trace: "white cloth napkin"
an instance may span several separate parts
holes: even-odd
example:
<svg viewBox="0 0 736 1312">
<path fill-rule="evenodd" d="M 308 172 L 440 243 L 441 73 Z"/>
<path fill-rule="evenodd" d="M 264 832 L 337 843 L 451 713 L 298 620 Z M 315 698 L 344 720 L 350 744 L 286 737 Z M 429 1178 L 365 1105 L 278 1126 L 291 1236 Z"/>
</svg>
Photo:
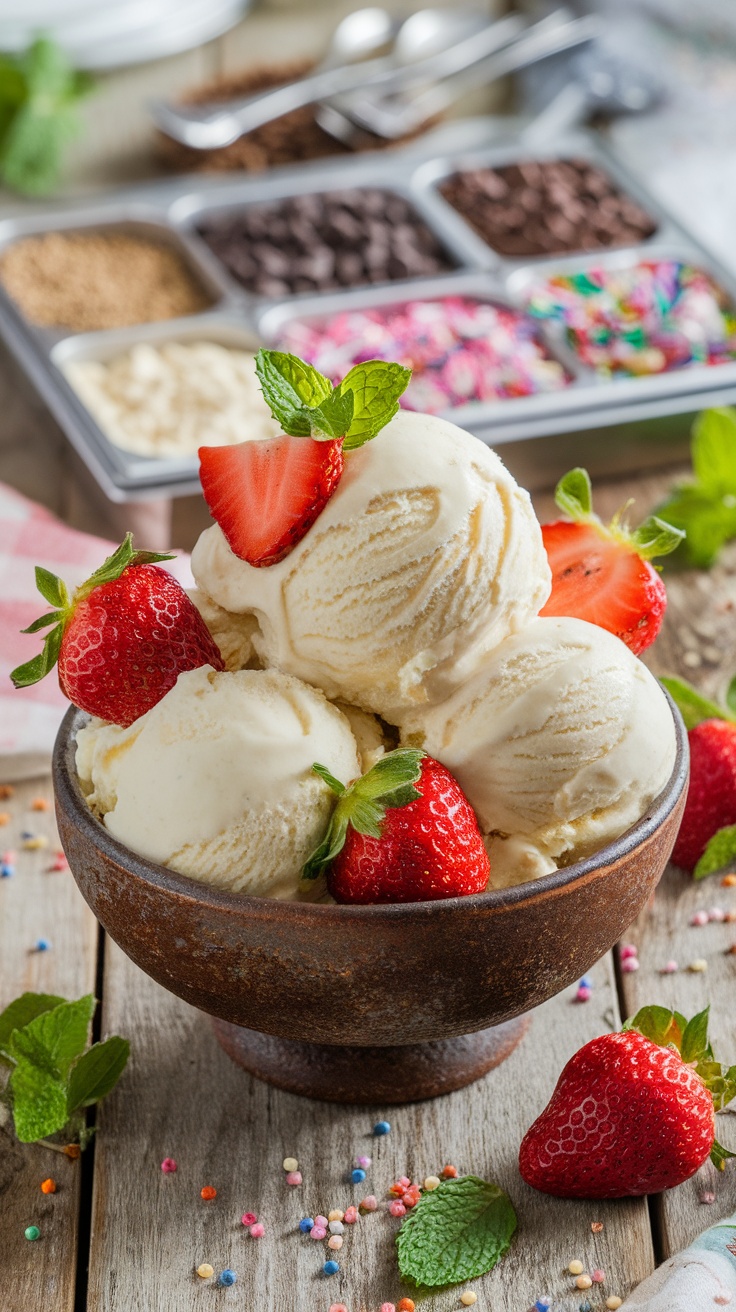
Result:
<svg viewBox="0 0 736 1312">
<path fill-rule="evenodd" d="M 58 725 L 68 704 L 60 690 L 55 672 L 28 689 L 16 690 L 9 679 L 10 671 L 40 652 L 43 634 L 25 635 L 20 632 L 48 608 L 35 586 L 35 565 L 40 564 L 62 578 L 71 587 L 77 586 L 94 571 L 118 544 L 66 527 L 47 510 L 0 482 L 0 783 L 18 780 L 47 772 Z M 184 586 L 192 586 L 189 557 L 181 553 L 167 565 Z"/>
</svg>

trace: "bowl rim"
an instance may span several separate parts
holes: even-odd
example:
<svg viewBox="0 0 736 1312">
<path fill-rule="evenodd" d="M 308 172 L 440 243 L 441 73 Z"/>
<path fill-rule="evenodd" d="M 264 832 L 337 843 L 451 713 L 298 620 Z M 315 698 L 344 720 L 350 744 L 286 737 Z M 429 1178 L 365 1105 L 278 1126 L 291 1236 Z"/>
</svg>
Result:
<svg viewBox="0 0 736 1312">
<path fill-rule="evenodd" d="M 450 898 L 411 902 L 363 904 L 339 904 L 280 899 L 232 892 L 190 877 L 139 855 L 114 837 L 88 807 L 79 783 L 74 760 L 76 733 L 91 717 L 71 704 L 59 726 L 52 757 L 52 776 L 57 805 L 108 858 L 118 865 L 131 870 L 146 883 L 190 901 L 222 911 L 298 918 L 313 915 L 316 920 L 329 915 L 370 920 L 391 919 L 409 914 L 438 915 L 461 906 L 468 911 L 503 911 L 525 902 L 542 900 L 572 885 L 602 874 L 647 841 L 676 808 L 689 780 L 689 755 L 687 731 L 679 711 L 666 689 L 662 688 L 674 720 L 676 747 L 674 766 L 665 786 L 638 821 L 617 838 L 584 859 L 546 875 L 510 887 Z"/>
</svg>

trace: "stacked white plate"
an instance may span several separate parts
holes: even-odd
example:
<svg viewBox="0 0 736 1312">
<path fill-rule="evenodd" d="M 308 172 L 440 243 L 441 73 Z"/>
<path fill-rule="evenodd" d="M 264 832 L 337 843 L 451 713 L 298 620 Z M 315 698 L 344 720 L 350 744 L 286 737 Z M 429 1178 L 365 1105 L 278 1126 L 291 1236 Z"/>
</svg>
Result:
<svg viewBox="0 0 736 1312">
<path fill-rule="evenodd" d="M 0 0 L 0 51 L 20 51 L 40 34 L 52 37 L 67 53 L 75 67 L 94 70 L 144 62 L 195 47 L 219 35 L 235 25 L 250 6 L 251 0 Z"/>
</svg>

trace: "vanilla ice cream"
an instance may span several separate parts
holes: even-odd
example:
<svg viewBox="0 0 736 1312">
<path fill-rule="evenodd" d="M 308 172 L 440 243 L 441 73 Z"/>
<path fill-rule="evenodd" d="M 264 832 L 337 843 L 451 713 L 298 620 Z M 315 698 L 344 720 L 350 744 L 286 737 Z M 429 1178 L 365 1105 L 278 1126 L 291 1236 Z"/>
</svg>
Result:
<svg viewBox="0 0 736 1312">
<path fill-rule="evenodd" d="M 321 688 L 329 697 L 342 699 L 395 721 L 413 706 L 440 701 L 474 672 L 484 654 L 535 617 L 550 593 L 550 574 L 539 527 L 527 493 L 519 488 L 496 454 L 470 434 L 439 418 L 401 410 L 375 438 L 347 457 L 339 486 L 310 530 L 282 562 L 258 569 L 235 557 L 217 524 L 203 533 L 193 552 L 192 567 L 198 586 L 229 613 L 256 613 L 260 626 L 253 643 L 262 660 Z"/>
<path fill-rule="evenodd" d="M 133 851 L 194 878 L 236 892 L 289 899 L 296 897 L 302 865 L 322 838 L 336 797 L 310 769 L 318 761 L 346 784 L 361 772 L 356 744 L 347 719 L 316 690 L 276 670 L 217 672 L 206 666 L 181 674 L 176 684 L 157 705 L 126 729 L 96 721 L 78 732 L 76 764 L 88 802 L 111 833 Z"/>
<path fill-rule="evenodd" d="M 188 589 L 188 595 L 197 608 L 221 653 L 226 669 L 236 671 L 258 663 L 253 649 L 253 636 L 259 627 L 254 615 L 244 614 L 231 614 L 215 603 L 198 588 Z"/>
<path fill-rule="evenodd" d="M 599 627 L 574 618 L 537 618 L 490 653 L 479 671 L 444 703 L 406 718 L 402 740 L 425 748 L 455 775 L 477 813 L 481 829 L 488 838 L 492 886 L 523 882 L 591 853 L 635 824 L 667 783 L 675 762 L 676 744 L 673 719 L 663 691 L 649 671 L 619 639 Z"/>
</svg>

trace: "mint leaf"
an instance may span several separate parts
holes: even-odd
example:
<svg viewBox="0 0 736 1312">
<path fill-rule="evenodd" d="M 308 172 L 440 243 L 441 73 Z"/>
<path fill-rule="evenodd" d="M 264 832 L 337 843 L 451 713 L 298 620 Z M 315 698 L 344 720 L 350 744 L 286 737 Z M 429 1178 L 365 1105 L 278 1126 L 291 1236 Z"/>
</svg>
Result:
<svg viewBox="0 0 736 1312">
<path fill-rule="evenodd" d="M 392 419 L 399 409 L 399 399 L 405 390 L 411 378 L 411 370 L 397 363 L 373 360 L 354 366 L 336 389 L 339 397 L 353 397 L 353 411 L 350 424 L 345 432 L 344 451 L 355 450 L 372 438 Z"/>
<path fill-rule="evenodd" d="M 25 1059 L 61 1078 L 65 1078 L 73 1061 L 84 1052 L 87 1045 L 89 1027 L 96 1005 L 96 1000 L 93 995 L 88 995 L 74 1002 L 63 1002 L 50 1011 L 46 1011 L 34 1019 L 21 1030 L 15 1030 L 10 1039 L 10 1052 L 13 1057 Z"/>
<path fill-rule="evenodd" d="M 682 716 L 686 729 L 690 730 L 705 720 L 713 718 L 724 719 L 736 719 L 714 702 L 704 697 L 691 685 L 686 681 L 672 676 L 663 676 L 659 680 L 671 696 Z"/>
<path fill-rule="evenodd" d="M 694 868 L 693 874 L 694 880 L 700 880 L 710 875 L 721 871 L 736 861 L 736 825 L 724 827 L 717 831 L 709 841 L 703 854 Z"/>
<path fill-rule="evenodd" d="M 285 433 L 295 436 L 311 437 L 312 429 L 310 410 L 318 407 L 333 394 L 332 384 L 318 371 L 295 356 L 286 353 L 262 349 L 257 352 L 255 368 L 264 396 L 273 416 L 281 425 Z"/>
<path fill-rule="evenodd" d="M 733 497 L 717 498 L 693 483 L 677 486 L 668 498 L 658 507 L 656 514 L 671 524 L 686 531 L 686 538 L 680 552 L 683 563 L 699 568 L 709 568 L 716 560 L 724 544 L 736 534 L 736 501 Z"/>
<path fill-rule="evenodd" d="M 37 39 L 23 55 L 4 57 L 0 63 L 0 175 L 6 184 L 27 195 L 41 195 L 52 189 L 58 177 L 64 145 L 77 133 L 79 124 L 73 104 L 92 87 L 92 81 L 87 75 L 77 73 L 72 69 L 64 52 L 49 39 Z"/>
<path fill-rule="evenodd" d="M 682 1060 L 687 1063 L 694 1062 L 703 1057 L 712 1056 L 712 1051 L 708 1042 L 708 1033 L 709 1007 L 707 1007 L 688 1022 L 683 1033 L 680 1049 Z"/>
<path fill-rule="evenodd" d="M 720 498 L 728 493 L 736 495 L 736 411 L 732 408 L 716 408 L 700 414 L 694 422 L 691 451 L 694 473 L 702 490 Z"/>
<path fill-rule="evenodd" d="M 685 531 L 666 522 L 657 516 L 651 515 L 640 526 L 631 532 L 630 539 L 638 555 L 647 560 L 670 554 L 680 546 L 686 537 Z"/>
<path fill-rule="evenodd" d="M 557 484 L 554 495 L 557 507 L 575 521 L 580 521 L 592 515 L 592 488 L 590 478 L 586 469 L 577 467 L 568 472 Z"/>
<path fill-rule="evenodd" d="M 641 1009 L 623 1024 L 622 1032 L 634 1030 L 663 1047 L 673 1046 L 680 1052 L 684 1032 L 687 1027 L 686 1018 L 679 1013 L 657 1005 L 649 1005 Z"/>
<path fill-rule="evenodd" d="M 422 795 L 413 785 L 421 778 L 421 763 L 424 753 L 416 749 L 400 748 L 386 754 L 364 775 L 345 788 L 321 765 L 314 765 L 313 769 L 339 796 L 323 839 L 303 867 L 302 878 L 309 880 L 315 880 L 343 848 L 349 824 L 360 833 L 377 839 L 381 837 L 383 823 L 387 809 L 407 805 Z"/>
<path fill-rule="evenodd" d="M 71 1114 L 80 1108 L 90 1106 L 108 1094 L 116 1084 L 128 1060 L 130 1048 L 129 1042 L 117 1036 L 112 1036 L 103 1042 L 95 1044 L 81 1056 L 72 1069 L 68 1084 L 67 1099 L 67 1113 Z"/>
<path fill-rule="evenodd" d="M 7 1052 L 7 1044 L 13 1031 L 17 1029 L 21 1029 L 38 1016 L 55 1008 L 66 1000 L 58 996 L 26 992 L 10 1004 L 0 1015 L 0 1049 Z"/>
<path fill-rule="evenodd" d="M 10 1076 L 10 1087 L 13 1103 L 13 1116 L 17 1137 L 21 1142 L 28 1143 L 52 1134 L 63 1128 L 67 1119 L 65 1086 L 61 1081 L 28 1061 L 21 1058 Z"/>
<path fill-rule="evenodd" d="M 508 1249 L 517 1224 L 516 1214 L 509 1198 L 496 1184 L 470 1176 L 442 1182 L 436 1190 L 425 1193 L 403 1222 L 397 1238 L 399 1268 L 402 1278 L 428 1288 L 458 1283 L 479 1277 L 492 1269 Z"/>
</svg>

